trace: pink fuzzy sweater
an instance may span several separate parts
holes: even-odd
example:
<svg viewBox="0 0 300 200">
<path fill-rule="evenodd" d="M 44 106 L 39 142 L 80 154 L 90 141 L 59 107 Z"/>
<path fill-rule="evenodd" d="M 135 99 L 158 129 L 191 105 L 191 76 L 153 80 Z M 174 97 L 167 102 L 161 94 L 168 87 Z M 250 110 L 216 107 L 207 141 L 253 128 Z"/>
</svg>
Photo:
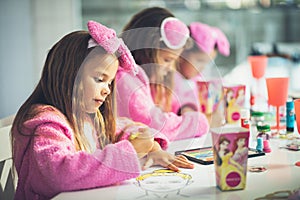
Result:
<svg viewBox="0 0 300 200">
<path fill-rule="evenodd" d="M 33 132 L 36 136 L 31 139 L 26 136 L 22 136 L 15 132 L 14 152 L 15 152 L 14 160 L 18 176 L 18 184 L 15 199 L 50 199 L 60 192 L 78 190 L 110 185 L 139 176 L 140 170 L 139 160 L 133 147 L 129 141 L 123 140 L 114 144 L 109 144 L 102 150 L 98 149 L 92 154 L 82 151 L 76 151 L 74 143 L 74 134 L 63 114 L 51 106 L 46 109 L 35 117 L 25 122 L 23 132 L 28 135 Z M 161 144 L 166 145 L 166 141 L 161 138 L 159 140 Z M 27 144 L 29 148 L 25 151 Z"/>
<path fill-rule="evenodd" d="M 185 79 L 180 73 L 176 71 L 174 76 L 175 82 L 174 89 L 174 93 L 172 101 L 172 112 L 177 113 L 178 113 L 181 108 L 185 106 L 188 106 L 192 108 L 196 111 L 201 112 L 200 105 L 198 88 L 194 80 L 190 79 Z"/>
<path fill-rule="evenodd" d="M 118 116 L 131 118 L 134 121 L 142 122 L 150 127 L 155 129 L 166 135 L 170 141 L 201 136 L 207 133 L 209 129 L 209 125 L 205 115 L 199 112 L 187 112 L 182 117 L 172 112 L 164 112 L 154 104 L 151 94 L 149 80 L 144 70 L 138 65 L 138 73 L 135 77 L 132 73 L 127 72 L 123 69 L 119 67 L 116 78 L 117 88 L 117 100 Z"/>
</svg>

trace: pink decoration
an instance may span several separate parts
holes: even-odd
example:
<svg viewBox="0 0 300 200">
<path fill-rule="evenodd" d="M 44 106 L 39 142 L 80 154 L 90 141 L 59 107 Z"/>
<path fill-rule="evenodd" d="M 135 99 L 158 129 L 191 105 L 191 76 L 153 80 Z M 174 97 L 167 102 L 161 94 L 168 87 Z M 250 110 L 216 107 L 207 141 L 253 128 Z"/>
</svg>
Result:
<svg viewBox="0 0 300 200">
<path fill-rule="evenodd" d="M 161 35 L 162 39 L 167 46 L 168 47 L 172 49 L 177 49 L 181 48 L 185 45 L 187 40 L 189 37 L 189 30 L 185 24 L 176 18 L 172 17 L 167 17 L 169 18 L 164 19 L 161 26 Z"/>
<path fill-rule="evenodd" d="M 221 54 L 225 56 L 229 56 L 230 54 L 230 45 L 228 40 L 222 31 L 218 28 L 209 26 L 209 25 L 198 22 L 191 22 L 190 27 L 191 37 L 194 39 L 198 46 L 200 50 L 201 50 L 207 53 L 210 53 L 215 47 L 216 46 L 218 50 Z"/>
<path fill-rule="evenodd" d="M 119 58 L 119 63 L 122 68 L 123 68 L 127 71 L 133 71 L 134 74 L 138 73 L 137 72 L 136 64 L 132 55 L 128 48 L 124 43 L 122 39 L 117 37 L 116 32 L 112 29 L 105 26 L 97 22 L 93 21 L 89 21 L 87 25 L 88 27 L 89 32 L 94 41 L 89 41 L 88 49 L 89 48 L 94 47 L 96 43 L 102 47 L 109 53 L 111 54 L 116 52 L 116 51 L 120 54 L 118 60 Z"/>
</svg>

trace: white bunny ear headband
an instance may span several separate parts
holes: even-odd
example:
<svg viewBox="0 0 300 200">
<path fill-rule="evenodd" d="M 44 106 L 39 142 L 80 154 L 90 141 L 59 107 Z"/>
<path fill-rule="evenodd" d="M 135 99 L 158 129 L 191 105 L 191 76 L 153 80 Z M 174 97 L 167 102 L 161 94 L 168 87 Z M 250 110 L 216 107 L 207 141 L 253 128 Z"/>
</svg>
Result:
<svg viewBox="0 0 300 200">
<path fill-rule="evenodd" d="M 188 27 L 182 22 L 178 19 L 173 17 L 168 17 L 163 20 L 161 25 L 160 28 L 161 37 L 161 41 L 163 41 L 168 48 L 173 49 L 178 49 L 182 48 L 186 44 L 187 40 L 189 37 L 190 33 Z"/>
<path fill-rule="evenodd" d="M 135 74 L 137 74 L 137 67 L 133 57 L 127 46 L 124 43 L 122 39 L 117 37 L 116 32 L 112 29 L 105 26 L 97 22 L 93 21 L 89 21 L 87 25 L 88 26 L 89 34 L 90 34 L 92 38 L 90 39 L 88 44 L 88 48 L 99 46 L 103 47 L 107 52 L 112 54 L 113 53 L 118 52 L 120 56 L 118 58 L 120 67 L 121 67 L 127 71 L 131 71 Z"/>
</svg>

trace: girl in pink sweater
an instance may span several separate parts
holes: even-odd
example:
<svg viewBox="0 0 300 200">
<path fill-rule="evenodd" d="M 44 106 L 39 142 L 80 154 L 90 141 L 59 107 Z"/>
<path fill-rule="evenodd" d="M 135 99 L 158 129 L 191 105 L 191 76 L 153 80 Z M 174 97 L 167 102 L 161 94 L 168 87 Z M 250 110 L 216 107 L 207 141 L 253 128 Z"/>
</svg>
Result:
<svg viewBox="0 0 300 200">
<path fill-rule="evenodd" d="M 220 29 L 198 22 L 192 22 L 189 26 L 191 41 L 190 47 L 184 50 L 180 56 L 179 63 L 176 74 L 175 73 L 176 80 L 174 89 L 177 99 L 173 99 L 172 106 L 172 111 L 176 113 L 183 114 L 190 111 L 199 111 L 205 113 L 210 123 L 211 127 L 219 126 L 223 124 L 225 118 L 222 106 L 221 105 L 218 109 L 212 108 L 216 103 L 213 98 L 221 93 L 222 89 L 222 79 L 221 79 L 217 69 L 214 68 L 217 66 L 207 66 L 216 58 L 218 53 L 222 54 L 224 56 L 229 56 L 230 52 L 230 45 L 225 35 Z M 209 81 L 213 75 L 214 84 L 206 85 L 202 84 L 202 93 L 199 94 L 199 89 L 197 83 L 199 81 Z M 203 96 L 203 100 L 209 98 L 212 102 L 207 101 L 206 106 L 202 100 L 204 106 L 200 108 L 200 103 L 199 99 Z M 206 73 L 211 70 L 213 74 Z M 214 109 L 214 112 L 210 111 Z"/>
<path fill-rule="evenodd" d="M 127 117 L 145 124 L 164 133 L 170 140 L 175 140 L 187 138 L 191 138 L 204 135 L 208 132 L 208 122 L 205 116 L 199 112 L 190 112 L 180 116 L 177 115 L 171 111 L 171 105 L 173 93 L 173 76 L 175 69 L 177 59 L 185 47 L 186 42 L 189 37 L 189 31 L 185 24 L 176 18 L 167 10 L 163 8 L 154 7 L 145 9 L 133 16 L 129 23 L 126 25 L 122 34 L 124 41 L 129 47 L 138 66 L 138 72 L 137 77 L 120 68 L 117 73 L 117 92 L 118 114 L 120 116 Z"/>
<path fill-rule="evenodd" d="M 142 124 L 134 123 L 127 119 L 115 119 L 112 107 L 113 103 L 114 80 L 119 64 L 124 71 L 135 74 L 135 64 L 129 51 L 120 38 L 116 37 L 115 31 L 91 20 L 88 24 L 89 32 L 83 31 L 76 31 L 65 36 L 50 49 L 46 60 L 41 78 L 35 90 L 19 110 L 14 121 L 12 130 L 13 159 L 18 175 L 18 182 L 15 199 L 50 199 L 60 192 L 84 189 L 110 185 L 138 176 L 141 169 L 139 158 L 146 156 L 146 161 L 141 167 L 146 168 L 158 164 L 177 171 L 179 167 L 193 167 L 184 157 L 175 157 L 160 148 L 166 148 L 167 141 L 163 136 L 155 135 L 155 141 L 151 134 L 155 132 Z"/>
</svg>

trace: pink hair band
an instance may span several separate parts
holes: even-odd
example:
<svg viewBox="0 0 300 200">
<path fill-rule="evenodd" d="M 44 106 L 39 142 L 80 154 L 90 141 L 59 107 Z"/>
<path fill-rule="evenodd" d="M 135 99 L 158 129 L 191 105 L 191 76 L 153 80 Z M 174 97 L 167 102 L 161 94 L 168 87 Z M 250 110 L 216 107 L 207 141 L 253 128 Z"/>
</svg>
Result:
<svg viewBox="0 0 300 200">
<path fill-rule="evenodd" d="M 117 37 L 116 32 L 112 29 L 105 26 L 97 22 L 93 21 L 89 21 L 87 25 L 88 26 L 89 34 L 90 34 L 92 38 L 88 41 L 88 48 L 93 48 L 91 47 L 100 46 L 107 51 L 107 53 L 113 54 L 112 53 L 118 52 L 119 56 L 118 58 L 120 66 L 124 69 L 128 71 L 132 71 L 135 74 L 137 74 L 137 67 L 134 59 L 131 53 L 128 48 L 124 43 L 122 39 Z"/>
</svg>

